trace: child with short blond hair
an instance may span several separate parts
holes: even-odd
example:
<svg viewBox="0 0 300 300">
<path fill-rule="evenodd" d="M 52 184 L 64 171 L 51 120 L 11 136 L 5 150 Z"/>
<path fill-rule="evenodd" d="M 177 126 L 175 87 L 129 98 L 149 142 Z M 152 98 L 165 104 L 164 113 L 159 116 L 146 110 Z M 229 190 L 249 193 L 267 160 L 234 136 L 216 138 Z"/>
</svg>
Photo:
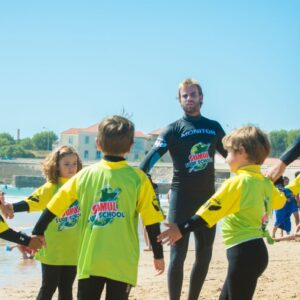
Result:
<svg viewBox="0 0 300 300">
<path fill-rule="evenodd" d="M 223 144 L 228 153 L 226 160 L 232 172 L 236 173 L 236 176 L 226 180 L 218 191 L 203 205 L 199 209 L 193 217 L 181 224 L 168 224 L 169 229 L 162 233 L 158 239 L 164 243 L 173 244 L 185 234 L 202 226 L 212 227 L 223 217 L 222 228 L 223 240 L 227 250 L 228 265 L 228 273 L 219 299 L 226 300 L 250 300 L 253 296 L 258 278 L 266 268 L 268 263 L 268 254 L 267 249 L 263 241 L 263 237 L 267 238 L 270 243 L 272 240 L 266 228 L 268 217 L 273 209 L 281 208 L 286 200 L 284 195 L 277 190 L 271 181 L 262 174 L 260 168 L 270 150 L 270 144 L 266 135 L 259 128 L 251 126 L 245 126 L 235 130 L 223 138 Z"/>
<path fill-rule="evenodd" d="M 130 150 L 134 140 L 134 126 L 132 122 L 121 116 L 112 116 L 103 119 L 98 126 L 97 149 L 103 153 L 103 158 L 97 163 L 85 168 L 66 183 L 53 198 L 49 204 L 33 230 L 34 234 L 43 235 L 48 223 L 56 216 L 62 215 L 68 206 L 78 199 L 82 215 L 81 232 L 80 237 L 81 243 L 77 273 L 79 281 L 78 286 L 78 300 L 93 300 L 100 299 L 104 286 L 106 286 L 106 299 L 114 299 L 123 300 L 128 299 L 131 286 L 136 284 L 139 254 L 138 217 L 139 213 L 149 235 L 154 255 L 154 266 L 158 275 L 164 271 L 164 263 L 162 246 L 156 241 L 156 237 L 160 232 L 159 224 L 164 218 L 151 183 L 143 171 L 130 166 L 124 157 Z"/>
</svg>

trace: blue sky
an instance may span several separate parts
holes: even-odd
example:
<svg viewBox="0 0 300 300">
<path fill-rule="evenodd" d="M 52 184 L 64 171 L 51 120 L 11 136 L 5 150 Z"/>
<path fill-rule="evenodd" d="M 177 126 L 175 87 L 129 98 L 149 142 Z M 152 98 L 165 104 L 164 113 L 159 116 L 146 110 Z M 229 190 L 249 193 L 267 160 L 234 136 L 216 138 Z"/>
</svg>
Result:
<svg viewBox="0 0 300 300">
<path fill-rule="evenodd" d="M 176 97 L 178 83 L 188 76 L 197 79 L 203 87 L 204 96 L 203 115 L 219 121 L 226 131 L 248 123 L 256 124 L 266 131 L 299 128 L 300 98 L 300 1 L 295 0 L 283 1 L 276 0 L 228 1 L 201 0 L 179 1 L 160 0 L 146 1 L 94 1 L 56 0 L 48 1 L 0 1 L 0 132 L 7 132 L 15 136 L 19 127 L 23 138 L 46 129 L 59 133 L 71 127 L 88 127 L 108 115 L 121 113 L 123 108 L 131 115 L 137 129 L 146 133 L 165 126 L 183 115 Z"/>
</svg>

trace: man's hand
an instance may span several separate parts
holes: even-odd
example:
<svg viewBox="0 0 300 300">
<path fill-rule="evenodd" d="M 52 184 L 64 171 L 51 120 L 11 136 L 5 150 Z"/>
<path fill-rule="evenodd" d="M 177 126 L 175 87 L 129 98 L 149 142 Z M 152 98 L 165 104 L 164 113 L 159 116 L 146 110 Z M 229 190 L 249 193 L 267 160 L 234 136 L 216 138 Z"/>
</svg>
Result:
<svg viewBox="0 0 300 300">
<path fill-rule="evenodd" d="M 169 228 L 161 233 L 162 234 L 158 235 L 157 240 L 158 242 L 162 242 L 164 244 L 170 245 L 174 245 L 178 239 L 179 240 L 182 236 L 182 235 L 177 225 L 178 224 L 167 224 L 166 222 L 165 226 Z"/>
<path fill-rule="evenodd" d="M 266 170 L 264 174 L 271 180 L 274 182 L 281 176 L 282 176 L 287 166 L 283 161 L 279 160 L 276 164 L 267 170 Z"/>
<path fill-rule="evenodd" d="M 165 268 L 165 263 L 163 258 L 161 259 L 154 259 L 154 266 L 156 273 L 155 271 L 155 276 L 160 275 L 164 272 Z"/>
</svg>

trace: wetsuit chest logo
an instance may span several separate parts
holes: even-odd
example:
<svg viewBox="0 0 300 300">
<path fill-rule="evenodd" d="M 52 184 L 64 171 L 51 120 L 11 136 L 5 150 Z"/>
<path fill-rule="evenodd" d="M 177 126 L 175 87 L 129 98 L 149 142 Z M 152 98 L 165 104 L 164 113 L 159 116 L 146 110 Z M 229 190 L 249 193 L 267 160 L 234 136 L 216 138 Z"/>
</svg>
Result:
<svg viewBox="0 0 300 300">
<path fill-rule="evenodd" d="M 125 218 L 124 212 L 120 211 L 118 207 L 118 197 L 122 190 L 119 188 L 114 189 L 110 187 L 104 187 L 101 191 L 101 196 L 99 201 L 93 204 L 91 210 L 91 214 L 89 218 L 89 222 L 90 222 L 95 226 L 100 226 L 102 227 L 112 223 L 115 218 Z"/>
<path fill-rule="evenodd" d="M 209 155 L 209 151 L 208 151 L 211 144 L 205 144 L 200 142 L 192 146 L 189 157 L 188 156 L 189 162 L 185 164 L 185 167 L 189 169 L 189 173 L 196 172 L 205 169 L 207 166 L 209 162 L 210 164 L 213 160 Z"/>
</svg>

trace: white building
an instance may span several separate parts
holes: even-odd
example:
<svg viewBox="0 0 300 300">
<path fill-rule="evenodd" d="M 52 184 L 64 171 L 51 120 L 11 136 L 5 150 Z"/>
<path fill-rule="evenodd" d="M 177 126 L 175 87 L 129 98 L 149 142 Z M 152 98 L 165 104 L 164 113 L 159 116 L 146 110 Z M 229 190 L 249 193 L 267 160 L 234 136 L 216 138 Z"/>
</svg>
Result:
<svg viewBox="0 0 300 300">
<path fill-rule="evenodd" d="M 98 128 L 98 124 L 95 124 L 87 128 L 71 128 L 61 133 L 59 145 L 69 145 L 75 148 L 78 152 L 82 160 L 97 160 L 101 158 L 101 152 L 97 150 L 96 145 L 96 140 Z M 147 135 L 140 131 L 135 131 L 134 144 L 127 158 L 130 161 L 141 161 L 145 156 L 147 154 L 153 143 L 150 135 Z"/>
<path fill-rule="evenodd" d="M 96 160 L 101 158 L 101 153 L 97 150 L 96 145 L 96 139 L 98 127 L 98 124 L 95 124 L 87 128 L 71 128 L 61 133 L 59 145 L 69 145 L 75 148 L 79 154 L 82 160 Z"/>
</svg>

